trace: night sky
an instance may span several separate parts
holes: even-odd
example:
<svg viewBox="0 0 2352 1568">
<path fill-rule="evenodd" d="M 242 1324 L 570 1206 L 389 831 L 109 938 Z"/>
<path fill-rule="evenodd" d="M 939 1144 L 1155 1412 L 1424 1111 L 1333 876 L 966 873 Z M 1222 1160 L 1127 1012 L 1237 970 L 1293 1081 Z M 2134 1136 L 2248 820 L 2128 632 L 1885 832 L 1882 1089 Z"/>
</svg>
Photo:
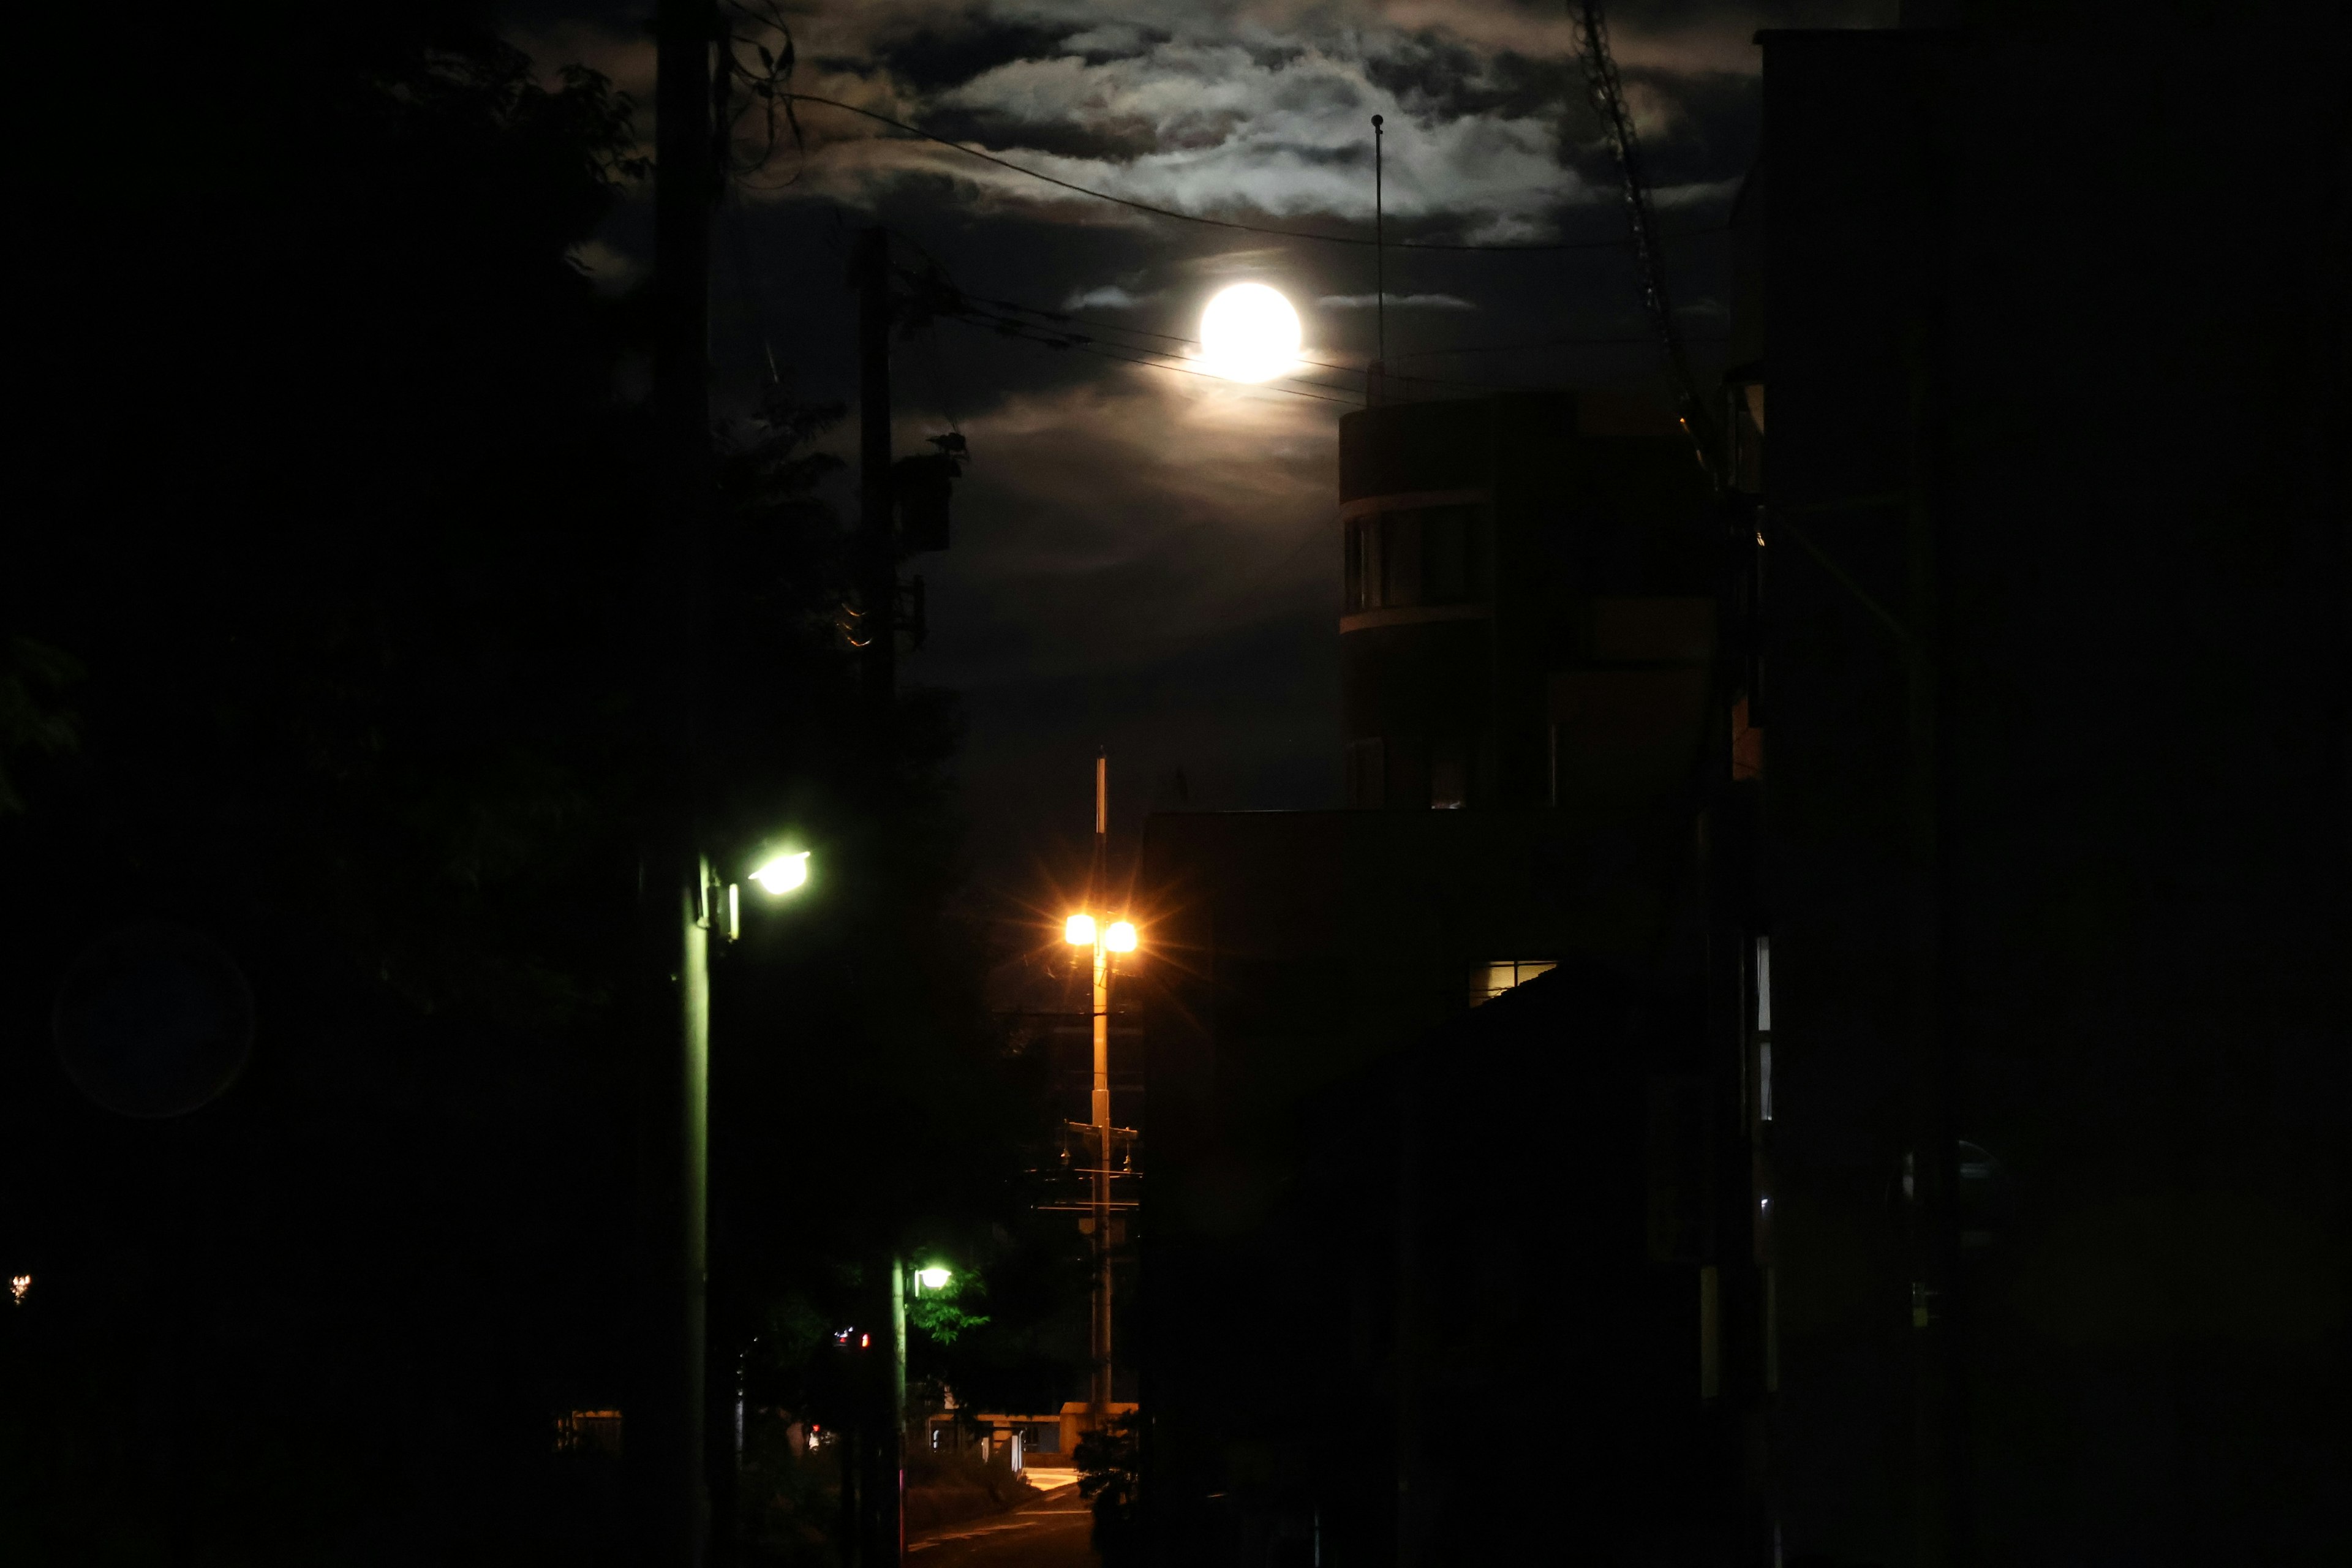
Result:
<svg viewBox="0 0 2352 1568">
<path fill-rule="evenodd" d="M 1150 807 L 1299 808 L 1338 805 L 1336 430 L 1361 376 L 1311 365 L 1283 392 L 1048 348 L 950 320 L 918 331 L 897 355 L 898 450 L 960 427 L 974 457 L 957 500 L 956 548 L 911 565 L 929 580 L 931 635 L 904 679 L 961 692 L 969 729 L 958 768 L 980 885 L 1016 902 L 1041 896 L 1032 868 L 1061 868 L 1088 826 L 1092 747 L 1112 750 L 1115 835 L 1131 834 Z M 1075 184 L 1188 213 L 1340 236 L 1371 231 L 1371 114 L 1385 115 L 1391 238 L 1483 243 L 1597 242 L 1583 250 L 1389 255 L 1391 369 L 1444 380 L 1454 394 L 1486 386 L 1629 384 L 1654 378 L 1610 158 L 1588 105 L 1564 5 L 1457 1 L 1188 5 L 891 3 L 791 6 L 798 60 L 791 89 L 860 105 Z M 1309 359 L 1356 368 L 1373 356 L 1370 250 L 1165 220 L 1073 195 L 826 107 L 801 108 L 805 153 L 786 140 L 766 169 L 734 182 L 718 239 L 713 314 L 721 406 L 749 407 L 770 353 L 793 395 L 818 403 L 855 397 L 846 247 L 857 227 L 881 221 L 969 295 L 1068 312 L 1110 353 L 1153 345 L 1182 354 L 1215 288 L 1240 279 L 1273 284 L 1300 310 Z M 1654 4 L 1612 6 L 1613 45 L 1649 154 L 1664 230 L 1683 321 L 1703 370 L 1719 345 L 1727 250 L 1718 231 L 1758 142 L 1759 26 L 1874 24 L 1884 6 Z M 509 32 L 544 68 L 586 63 L 649 106 L 654 77 L 645 5 L 518 5 Z M 650 274 L 650 189 L 640 188 L 580 259 L 616 291 Z M 763 131 L 751 111 L 738 124 L 747 150 Z"/>
</svg>

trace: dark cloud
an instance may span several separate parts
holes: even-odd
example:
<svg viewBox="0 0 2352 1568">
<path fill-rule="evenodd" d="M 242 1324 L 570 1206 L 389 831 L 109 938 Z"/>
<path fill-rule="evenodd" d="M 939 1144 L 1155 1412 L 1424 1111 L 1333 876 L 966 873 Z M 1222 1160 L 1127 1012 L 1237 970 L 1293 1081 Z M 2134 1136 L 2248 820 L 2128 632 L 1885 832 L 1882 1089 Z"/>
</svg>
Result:
<svg viewBox="0 0 2352 1568">
<path fill-rule="evenodd" d="M 872 60 L 903 86 L 918 92 L 938 91 L 961 84 L 988 70 L 1020 60 L 1051 58 L 1062 53 L 1061 41 L 1079 29 L 1074 26 L 999 17 L 976 5 L 957 14 L 929 18 L 919 29 L 872 41 Z"/>
<path fill-rule="evenodd" d="M 1756 156 L 1760 131 L 1761 85 L 1759 77 L 1721 72 L 1671 73 L 1652 69 L 1625 73 L 1630 80 L 1675 106 L 1676 110 L 1661 130 L 1643 136 L 1653 179 L 1663 185 L 1717 180 L 1745 173 Z"/>
<path fill-rule="evenodd" d="M 1393 96 L 1425 125 L 1483 114 L 1521 119 L 1558 114 L 1570 89 L 1581 93 L 1580 79 L 1571 79 L 1560 61 L 1534 59 L 1510 51 L 1486 56 L 1451 36 L 1426 29 L 1400 41 L 1398 47 L 1368 57 L 1364 72 L 1372 84 Z"/>
<path fill-rule="evenodd" d="M 1305 58 L 1309 51 L 1304 44 L 1272 46 L 1262 43 L 1253 43 L 1245 46 L 1252 63 L 1264 70 L 1278 71 Z"/>
</svg>

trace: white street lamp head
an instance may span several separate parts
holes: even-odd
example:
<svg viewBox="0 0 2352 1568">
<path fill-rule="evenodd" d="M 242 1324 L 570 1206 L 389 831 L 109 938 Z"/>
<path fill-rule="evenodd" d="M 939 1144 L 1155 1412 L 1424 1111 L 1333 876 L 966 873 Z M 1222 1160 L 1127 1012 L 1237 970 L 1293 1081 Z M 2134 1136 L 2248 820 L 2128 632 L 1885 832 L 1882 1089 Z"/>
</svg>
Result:
<svg viewBox="0 0 2352 1568">
<path fill-rule="evenodd" d="M 1105 944 L 1108 950 L 1116 952 L 1130 952 L 1136 950 L 1138 940 L 1136 926 L 1128 921 L 1121 921 L 1111 923 L 1106 933 Z"/>
<path fill-rule="evenodd" d="M 938 1290 L 947 1286 L 952 1279 L 951 1271 L 946 1267 L 934 1265 L 919 1270 L 917 1277 L 925 1289 Z"/>
<path fill-rule="evenodd" d="M 751 879 L 771 895 L 783 895 L 803 887 L 808 880 L 810 854 L 806 851 L 772 856 L 751 875 Z"/>
<path fill-rule="evenodd" d="M 1300 321 L 1286 298 L 1265 284 L 1244 283 L 1224 289 L 1211 300 L 1203 314 L 1201 330 L 1206 368 L 1226 379 L 1260 383 L 1286 374 L 1296 367 L 1302 342 Z"/>
<path fill-rule="evenodd" d="M 1091 915 L 1081 913 L 1068 916 L 1065 924 L 1064 941 L 1072 945 L 1091 947 L 1096 938 L 1096 924 Z"/>
</svg>

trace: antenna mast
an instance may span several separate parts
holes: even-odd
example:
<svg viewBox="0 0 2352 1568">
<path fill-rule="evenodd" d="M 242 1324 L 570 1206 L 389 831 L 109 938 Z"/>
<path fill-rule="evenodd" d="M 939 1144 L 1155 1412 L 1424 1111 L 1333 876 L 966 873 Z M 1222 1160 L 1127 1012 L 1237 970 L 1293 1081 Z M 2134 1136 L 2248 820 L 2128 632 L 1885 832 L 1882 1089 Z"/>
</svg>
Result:
<svg viewBox="0 0 2352 1568">
<path fill-rule="evenodd" d="M 1385 267 L 1384 246 L 1384 118 L 1376 114 L 1370 118 L 1375 132 L 1376 219 L 1376 363 L 1385 368 Z"/>
</svg>

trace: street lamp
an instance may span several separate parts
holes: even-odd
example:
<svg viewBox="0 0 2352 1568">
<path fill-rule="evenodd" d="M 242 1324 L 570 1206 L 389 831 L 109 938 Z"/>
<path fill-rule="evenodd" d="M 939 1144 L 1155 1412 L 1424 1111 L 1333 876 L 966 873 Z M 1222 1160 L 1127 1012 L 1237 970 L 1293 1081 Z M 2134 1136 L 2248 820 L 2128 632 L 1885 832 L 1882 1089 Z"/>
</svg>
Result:
<svg viewBox="0 0 2352 1568">
<path fill-rule="evenodd" d="M 773 853 L 750 874 L 750 879 L 757 883 L 772 896 L 782 896 L 803 889 L 808 881 L 810 852 L 803 851 Z"/>
<path fill-rule="evenodd" d="M 681 1114 L 681 1268 L 678 1284 L 685 1298 L 678 1365 L 685 1396 L 677 1480 L 680 1507 L 698 1560 L 707 1479 L 704 1447 L 708 1368 L 706 1363 L 708 1254 L 709 999 L 709 942 L 714 931 L 729 942 L 740 936 L 740 886 L 717 875 L 708 856 L 695 857 L 694 882 L 682 901 L 682 939 L 678 980 L 683 1046 Z M 773 896 L 790 895 L 808 881 L 808 851 L 767 856 L 750 877 Z"/>
<path fill-rule="evenodd" d="M 1064 941 L 1071 945 L 1093 950 L 1093 1079 L 1091 1118 L 1097 1148 L 1091 1221 L 1097 1267 L 1090 1310 L 1090 1418 L 1097 1431 L 1106 1427 L 1112 1391 L 1111 1308 L 1111 1266 L 1109 1247 L 1111 1115 L 1108 1040 L 1110 954 L 1134 952 L 1138 946 L 1137 927 L 1123 918 L 1101 926 L 1091 913 L 1078 912 L 1066 917 Z M 1103 820 L 1102 772 L 1098 762 L 1098 839 Z"/>
<path fill-rule="evenodd" d="M 952 1279 L 952 1271 L 945 1266 L 934 1265 L 918 1270 L 915 1275 L 919 1296 L 923 1289 L 927 1289 L 935 1292 L 946 1288 Z"/>
</svg>

